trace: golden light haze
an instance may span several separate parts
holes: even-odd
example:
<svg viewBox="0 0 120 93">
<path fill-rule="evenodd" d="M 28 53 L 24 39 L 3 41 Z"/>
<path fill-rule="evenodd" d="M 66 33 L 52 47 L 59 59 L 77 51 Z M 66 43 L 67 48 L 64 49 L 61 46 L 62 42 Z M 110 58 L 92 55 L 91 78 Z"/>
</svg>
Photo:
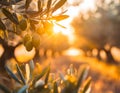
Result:
<svg viewBox="0 0 120 93">
<path fill-rule="evenodd" d="M 54 25 L 54 33 L 56 34 L 60 32 L 64 35 L 66 35 L 68 37 L 69 41 L 70 45 L 71 43 L 72 45 L 75 40 L 74 30 L 73 29 L 70 24 L 72 21 L 74 17 L 78 16 L 78 15 L 81 11 L 83 14 L 87 12 L 89 10 L 94 10 L 95 8 L 95 0 L 83 0 L 82 4 L 81 2 L 80 4 L 80 0 L 68 0 L 68 8 L 67 6 L 68 11 L 65 13 L 70 16 L 70 17 L 65 20 L 59 22 L 59 24 L 60 24 L 66 27 L 66 29 L 64 28 L 62 28 L 56 25 Z M 75 2 L 77 5 L 74 6 Z"/>
</svg>

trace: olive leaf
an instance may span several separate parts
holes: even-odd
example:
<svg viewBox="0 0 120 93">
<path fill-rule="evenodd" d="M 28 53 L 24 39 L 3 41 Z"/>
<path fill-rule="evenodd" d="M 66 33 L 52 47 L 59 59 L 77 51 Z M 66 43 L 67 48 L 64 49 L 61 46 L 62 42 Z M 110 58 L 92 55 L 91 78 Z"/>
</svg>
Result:
<svg viewBox="0 0 120 93">
<path fill-rule="evenodd" d="M 58 89 L 57 82 L 54 82 L 54 86 L 53 93 L 58 93 Z"/>
<path fill-rule="evenodd" d="M 2 84 L 0 84 L 0 88 L 3 92 L 4 90 L 4 93 L 11 93 L 11 92 L 7 87 Z"/>
<path fill-rule="evenodd" d="M 26 81 L 18 65 L 19 64 L 16 64 L 17 70 L 18 73 L 24 85 L 26 84 Z"/>
<path fill-rule="evenodd" d="M 42 11 L 42 7 L 41 2 L 42 1 L 38 0 L 38 11 L 41 12 Z"/>
<path fill-rule="evenodd" d="M 5 68 L 8 74 L 16 81 L 21 84 L 21 82 L 15 74 L 6 66 L 5 67 Z"/>
<path fill-rule="evenodd" d="M 28 87 L 28 85 L 24 85 L 21 89 L 19 89 L 17 93 L 26 93 L 26 91 Z"/>
<path fill-rule="evenodd" d="M 45 80 L 45 84 L 49 83 L 48 82 L 50 71 L 50 66 L 49 66 L 46 76 Z"/>
<path fill-rule="evenodd" d="M 33 80 L 33 85 L 46 74 L 49 70 L 49 66 L 45 68 L 44 68 L 40 74 Z"/>
<path fill-rule="evenodd" d="M 78 81 L 76 86 L 77 90 L 81 85 L 82 83 L 86 78 L 88 74 L 88 70 L 90 69 L 86 68 L 83 68 L 78 79 Z"/>
<path fill-rule="evenodd" d="M 66 29 L 66 27 L 56 22 L 54 22 L 54 23 L 62 28 Z"/>
<path fill-rule="evenodd" d="M 86 92 L 90 86 L 91 82 L 91 77 L 89 77 L 86 81 L 84 85 L 84 87 L 82 91 L 82 93 L 86 93 Z"/>
<path fill-rule="evenodd" d="M 1 28 L 4 32 L 6 29 L 6 27 L 4 23 L 3 23 L 1 19 L 0 20 L 0 30 Z"/>
<path fill-rule="evenodd" d="M 29 6 L 32 1 L 33 0 L 26 0 L 25 7 L 25 9 L 28 9 Z"/>
<path fill-rule="evenodd" d="M 5 1 L 1 0 L 0 0 L 0 4 L 5 6 L 9 6 L 10 4 L 10 3 L 4 0 Z"/>
<path fill-rule="evenodd" d="M 17 18 L 16 17 L 18 16 L 16 16 L 10 12 L 10 11 L 5 8 L 2 8 L 2 11 L 5 16 L 15 24 L 19 24 L 19 22 Z"/>
<path fill-rule="evenodd" d="M 30 71 L 30 78 L 32 78 L 34 67 L 35 69 L 34 63 L 33 59 L 32 61 L 31 59 L 29 63 Z"/>
<path fill-rule="evenodd" d="M 57 16 L 53 16 L 49 19 L 52 20 L 61 21 L 69 17 L 68 15 L 59 15 Z"/>
<path fill-rule="evenodd" d="M 64 3 L 68 0 L 60 0 L 54 7 L 52 12 L 54 12 L 58 9 L 63 5 L 64 5 Z"/>
<path fill-rule="evenodd" d="M 49 12 L 51 6 L 52 0 L 48 0 L 47 5 L 47 12 Z"/>
</svg>

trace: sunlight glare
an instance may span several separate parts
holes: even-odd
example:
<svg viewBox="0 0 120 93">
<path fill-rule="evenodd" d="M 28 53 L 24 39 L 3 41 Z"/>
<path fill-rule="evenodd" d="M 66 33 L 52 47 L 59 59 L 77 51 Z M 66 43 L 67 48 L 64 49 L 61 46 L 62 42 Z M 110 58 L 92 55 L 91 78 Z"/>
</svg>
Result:
<svg viewBox="0 0 120 93">
<path fill-rule="evenodd" d="M 84 0 L 82 4 L 80 6 L 81 10 L 86 12 L 86 11 L 90 10 L 94 10 L 95 8 L 95 0 Z"/>
<path fill-rule="evenodd" d="M 68 37 L 69 43 L 70 44 L 72 44 L 74 41 L 75 40 L 74 31 L 69 25 L 69 22 L 67 21 L 61 21 L 60 23 L 67 28 L 63 28 L 55 24 L 53 30 L 54 28 L 54 33 L 57 34 L 61 33 L 66 36 Z"/>
<path fill-rule="evenodd" d="M 63 52 L 64 55 L 72 56 L 76 56 L 83 55 L 84 54 L 82 50 L 74 48 L 72 48 L 68 49 L 68 50 Z"/>
<path fill-rule="evenodd" d="M 83 0 L 81 3 L 77 1 L 73 0 L 67 0 L 70 2 L 67 2 L 71 5 L 72 5 L 73 2 L 73 6 L 70 6 L 69 5 L 68 10 L 67 14 L 68 14 L 72 17 L 78 16 L 79 12 L 80 13 L 86 14 L 89 10 L 93 11 L 97 9 L 96 8 L 95 4 L 96 0 Z M 75 6 L 74 7 L 74 3 L 78 3 L 77 2 L 79 3 Z"/>
<path fill-rule="evenodd" d="M 87 12 L 90 8 L 91 10 L 95 8 L 95 3 L 94 5 L 95 1 L 96 0 L 85 0 L 81 3 L 75 6 L 71 6 L 73 2 L 74 3 L 79 1 L 77 0 L 78 1 L 72 0 L 67 0 L 70 2 L 67 2 L 71 5 L 69 7 L 68 5 L 68 10 L 65 14 L 69 15 L 70 17 L 64 20 L 59 22 L 59 24 L 60 24 L 66 27 L 66 29 L 62 28 L 59 26 L 55 24 L 54 27 L 54 32 L 55 34 L 62 33 L 62 34 L 67 36 L 69 40 L 70 44 L 74 44 L 72 43 L 76 40 L 75 39 L 74 31 L 70 24 L 75 17 L 78 16 L 79 12 Z M 60 12 L 59 10 L 58 12 Z"/>
</svg>

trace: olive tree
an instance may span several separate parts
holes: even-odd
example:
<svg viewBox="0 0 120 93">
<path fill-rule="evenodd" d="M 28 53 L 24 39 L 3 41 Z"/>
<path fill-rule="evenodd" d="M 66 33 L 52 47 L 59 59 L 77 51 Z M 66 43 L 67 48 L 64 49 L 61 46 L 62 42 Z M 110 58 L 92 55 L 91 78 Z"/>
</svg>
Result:
<svg viewBox="0 0 120 93">
<path fill-rule="evenodd" d="M 25 44 L 24 45 L 27 51 L 31 51 L 34 47 L 36 51 L 40 48 L 40 39 L 43 34 L 48 33 L 49 35 L 52 33 L 54 24 L 58 25 L 62 27 L 61 25 L 56 22 L 66 19 L 69 16 L 65 14 L 64 15 L 65 11 L 61 11 L 61 13 L 55 13 L 58 9 L 62 7 L 66 1 L 67 0 L 0 0 L 0 43 L 3 47 L 4 48 L 4 52 L 2 55 L 0 59 L 0 72 L 2 72 L 4 71 L 4 67 L 7 61 L 8 60 L 13 57 L 14 58 L 17 60 L 14 54 L 15 48 L 21 44 Z"/>
<path fill-rule="evenodd" d="M 102 50 L 104 50 L 107 56 L 107 61 L 110 63 L 115 63 L 115 61 L 111 53 L 111 48 L 114 46 L 118 47 L 120 46 L 119 42 L 120 36 L 119 38 L 120 28 L 119 26 L 120 22 L 119 16 L 120 12 L 120 3 L 117 3 L 113 0 L 111 0 L 111 2 L 107 4 L 104 2 L 100 0 L 102 2 L 98 4 L 97 5 L 97 1 L 96 4 L 97 10 L 94 12 L 88 11 L 88 19 L 85 19 L 83 14 L 79 14 L 82 16 L 77 17 L 74 19 L 72 24 L 75 29 L 76 33 L 76 34 L 78 37 L 79 38 L 83 37 L 86 42 L 80 42 L 79 45 L 80 43 L 79 47 L 85 49 L 86 49 L 87 46 L 87 50 L 91 50 L 95 48 L 97 48 L 99 52 Z M 104 46 L 109 45 L 109 49 Z M 100 59 L 100 57 L 98 54 L 98 58 Z"/>
</svg>

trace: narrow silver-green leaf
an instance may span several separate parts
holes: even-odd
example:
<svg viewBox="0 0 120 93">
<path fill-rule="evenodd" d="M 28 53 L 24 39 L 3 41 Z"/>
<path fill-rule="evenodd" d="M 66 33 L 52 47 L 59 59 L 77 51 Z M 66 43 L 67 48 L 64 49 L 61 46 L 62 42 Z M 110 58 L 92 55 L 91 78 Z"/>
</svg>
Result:
<svg viewBox="0 0 120 93">
<path fill-rule="evenodd" d="M 23 86 L 21 89 L 19 89 L 17 93 L 26 93 L 27 89 L 28 89 L 28 85 Z"/>
<path fill-rule="evenodd" d="M 6 66 L 5 67 L 5 68 L 8 74 L 16 81 L 21 84 L 21 82 L 15 74 Z"/>
<path fill-rule="evenodd" d="M 0 84 L 0 88 L 3 92 L 4 90 L 4 93 L 11 93 L 11 92 L 7 87 L 2 84 Z"/>
<path fill-rule="evenodd" d="M 64 73 L 61 73 L 59 74 L 61 79 L 65 82 L 66 80 L 64 75 L 62 74 Z"/>
<path fill-rule="evenodd" d="M 53 11 L 54 12 L 62 6 L 64 5 L 67 0 L 61 0 L 54 6 Z"/>
<path fill-rule="evenodd" d="M 16 15 L 13 15 L 10 11 L 5 8 L 2 8 L 2 11 L 5 16 L 15 24 L 19 24 L 19 22 L 15 16 Z"/>
<path fill-rule="evenodd" d="M 81 85 L 84 79 L 85 80 L 86 79 L 88 72 L 88 68 L 83 68 L 78 79 L 78 80 L 76 88 L 78 89 Z"/>
<path fill-rule="evenodd" d="M 56 22 L 54 23 L 62 28 L 66 29 L 66 27 Z"/>
<path fill-rule="evenodd" d="M 83 88 L 82 93 L 87 93 L 85 92 L 89 89 L 91 82 L 91 78 L 89 77 L 85 83 L 84 87 Z"/>
<path fill-rule="evenodd" d="M 31 72 L 32 71 L 33 71 L 35 67 L 34 65 L 34 61 L 32 60 L 30 60 L 29 64 Z"/>
<path fill-rule="evenodd" d="M 58 87 L 57 82 L 54 82 L 54 86 L 53 93 L 58 93 Z"/>
<path fill-rule="evenodd" d="M 19 24 L 17 14 L 15 13 L 12 14 L 12 15 L 15 20 L 17 20 L 17 21 Z"/>
<path fill-rule="evenodd" d="M 45 84 L 49 83 L 48 82 L 50 71 L 50 66 L 49 66 L 46 76 L 45 80 Z"/>
<path fill-rule="evenodd" d="M 18 73 L 24 85 L 26 84 L 26 81 L 18 65 L 19 64 L 16 64 L 17 70 Z"/>
<path fill-rule="evenodd" d="M 33 80 L 33 85 L 40 79 L 48 72 L 49 68 L 49 66 L 45 68 L 44 68 L 40 74 Z"/>
<path fill-rule="evenodd" d="M 6 29 L 6 27 L 0 18 L 0 30 L 1 28 L 4 32 Z"/>
<path fill-rule="evenodd" d="M 32 76 L 33 72 L 35 65 L 34 67 L 34 63 L 32 59 L 29 63 L 30 71 L 30 79 Z"/>
</svg>

